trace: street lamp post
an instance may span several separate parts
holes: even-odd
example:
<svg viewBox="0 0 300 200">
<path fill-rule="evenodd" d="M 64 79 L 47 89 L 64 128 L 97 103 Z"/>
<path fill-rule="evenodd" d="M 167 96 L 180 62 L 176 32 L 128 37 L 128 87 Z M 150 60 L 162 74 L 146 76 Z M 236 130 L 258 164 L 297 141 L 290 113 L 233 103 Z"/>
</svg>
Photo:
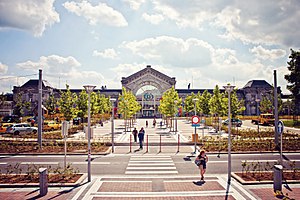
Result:
<svg viewBox="0 0 300 200">
<path fill-rule="evenodd" d="M 236 86 L 232 86 L 229 84 L 225 86 L 223 86 L 227 92 L 228 94 L 228 123 L 229 121 L 228 126 L 228 183 L 230 183 L 231 179 L 231 105 L 230 94 L 233 90 L 235 87 Z"/>
<path fill-rule="evenodd" d="M 86 86 L 83 86 L 88 94 L 88 182 L 91 182 L 91 127 L 90 129 L 91 123 L 90 104 L 90 94 L 96 86 L 88 85 L 84 85 Z"/>
<path fill-rule="evenodd" d="M 114 153 L 114 102 L 117 100 L 112 98 L 110 100 L 112 103 L 112 112 L 111 125 L 112 139 L 111 138 L 112 148 L 112 153 Z"/>
<path fill-rule="evenodd" d="M 194 129 L 195 127 L 194 132 L 194 154 L 196 154 L 196 153 L 197 147 L 196 149 L 197 142 L 197 138 L 196 134 L 197 130 L 195 125 Z M 194 102 L 194 114 L 196 117 L 196 101 L 200 100 L 198 98 L 195 98 L 191 100 Z"/>
<path fill-rule="evenodd" d="M 178 102 L 176 99 L 174 102 L 175 111 L 174 115 L 175 121 L 175 135 L 177 132 L 177 124 L 176 111 L 176 107 L 177 109 L 176 105 Z"/>
</svg>

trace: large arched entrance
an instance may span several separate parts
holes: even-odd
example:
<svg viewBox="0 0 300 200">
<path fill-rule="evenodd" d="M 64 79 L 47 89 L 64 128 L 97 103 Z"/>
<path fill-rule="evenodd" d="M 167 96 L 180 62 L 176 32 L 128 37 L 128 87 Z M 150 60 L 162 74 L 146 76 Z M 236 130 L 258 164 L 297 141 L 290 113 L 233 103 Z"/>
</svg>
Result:
<svg viewBox="0 0 300 200">
<path fill-rule="evenodd" d="M 142 107 L 141 111 L 136 115 L 139 117 L 144 117 L 149 118 L 156 117 L 160 117 L 160 113 L 158 111 L 159 101 L 161 98 L 163 93 L 167 90 L 173 86 L 175 87 L 176 81 L 174 77 L 172 78 L 148 66 L 146 68 L 125 78 L 124 76 L 122 79 L 122 86 L 126 88 L 127 90 L 131 90 L 136 97 L 138 101 Z"/>
</svg>

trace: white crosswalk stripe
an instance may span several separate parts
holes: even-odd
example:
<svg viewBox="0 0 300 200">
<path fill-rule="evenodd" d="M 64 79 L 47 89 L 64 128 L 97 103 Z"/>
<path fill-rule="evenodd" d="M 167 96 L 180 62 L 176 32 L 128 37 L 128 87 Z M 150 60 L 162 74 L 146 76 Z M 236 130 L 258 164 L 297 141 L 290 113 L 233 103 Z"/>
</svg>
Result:
<svg viewBox="0 0 300 200">
<path fill-rule="evenodd" d="M 131 156 L 128 165 L 126 169 L 125 174 L 136 175 L 143 175 L 150 174 L 148 175 L 168 174 L 178 174 L 178 172 L 172 159 L 171 156 L 148 156 L 144 155 L 146 156 Z"/>
</svg>

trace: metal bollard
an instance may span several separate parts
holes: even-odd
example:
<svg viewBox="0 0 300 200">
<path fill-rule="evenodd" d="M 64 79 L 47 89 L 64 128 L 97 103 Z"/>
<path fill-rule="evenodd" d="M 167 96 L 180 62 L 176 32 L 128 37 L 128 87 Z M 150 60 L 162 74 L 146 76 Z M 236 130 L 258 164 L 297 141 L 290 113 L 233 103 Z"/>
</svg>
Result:
<svg viewBox="0 0 300 200">
<path fill-rule="evenodd" d="M 178 133 L 178 146 L 177 153 L 179 153 L 180 143 L 180 135 Z"/>
<path fill-rule="evenodd" d="M 47 194 L 48 190 L 48 183 L 47 168 L 39 168 L 39 182 L 40 192 L 40 196 L 45 196 Z"/>
<path fill-rule="evenodd" d="M 130 149 L 129 151 L 131 154 L 132 150 L 132 135 L 130 135 Z"/>
<path fill-rule="evenodd" d="M 160 148 L 159 153 L 161 153 L 161 146 L 162 142 L 161 144 L 161 138 L 162 136 L 160 134 Z"/>
<path fill-rule="evenodd" d="M 146 144 L 147 142 L 146 149 L 146 153 L 148 153 L 148 147 L 149 143 L 148 138 L 148 134 L 146 137 Z"/>
<path fill-rule="evenodd" d="M 274 192 L 278 191 L 282 191 L 282 176 L 283 166 L 281 165 L 274 165 L 274 175 L 273 179 L 274 177 L 273 182 L 274 182 L 273 186 Z"/>
</svg>

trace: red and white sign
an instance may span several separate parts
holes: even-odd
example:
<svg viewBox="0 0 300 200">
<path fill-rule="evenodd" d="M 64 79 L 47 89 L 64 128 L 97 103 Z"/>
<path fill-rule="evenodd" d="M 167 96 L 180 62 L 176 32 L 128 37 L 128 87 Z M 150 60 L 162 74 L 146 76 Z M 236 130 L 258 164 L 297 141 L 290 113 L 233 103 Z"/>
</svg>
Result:
<svg viewBox="0 0 300 200">
<path fill-rule="evenodd" d="M 197 116 L 192 116 L 192 124 L 199 124 L 200 120 L 201 119 Z"/>
</svg>

